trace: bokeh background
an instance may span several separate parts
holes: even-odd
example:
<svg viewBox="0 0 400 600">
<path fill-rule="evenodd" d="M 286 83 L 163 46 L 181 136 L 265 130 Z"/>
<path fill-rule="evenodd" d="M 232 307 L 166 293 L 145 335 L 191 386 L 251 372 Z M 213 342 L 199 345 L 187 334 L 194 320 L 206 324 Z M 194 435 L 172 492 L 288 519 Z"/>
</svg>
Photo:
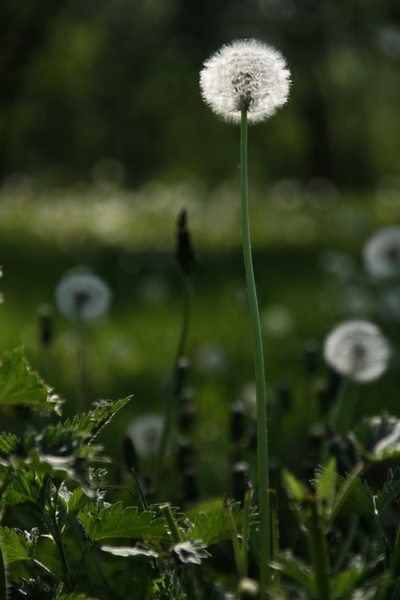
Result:
<svg viewBox="0 0 400 600">
<path fill-rule="evenodd" d="M 188 350 L 197 418 L 196 445 L 213 449 L 198 455 L 205 488 L 212 472 L 223 489 L 229 442 L 229 408 L 238 398 L 251 404 L 253 370 L 241 251 L 238 179 L 239 128 L 219 121 L 200 100 L 198 80 L 203 61 L 223 44 L 237 38 L 254 37 L 276 46 L 287 58 L 293 81 L 290 102 L 267 122 L 250 129 L 250 163 L 253 245 L 266 347 L 267 377 L 277 409 L 271 442 L 278 460 L 298 466 L 308 451 L 306 432 L 317 418 L 315 386 L 330 376 L 317 354 L 328 330 L 343 318 L 366 317 L 379 322 L 396 344 L 400 319 L 381 307 L 379 290 L 368 280 L 363 267 L 362 247 L 379 228 L 398 223 L 400 215 L 400 4 L 395 0 L 120 0 L 52 1 L 1 0 L 0 11 L 0 262 L 3 266 L 0 347 L 3 351 L 23 343 L 30 361 L 67 401 L 65 411 L 74 412 L 77 380 L 77 348 L 74 327 L 58 314 L 54 301 L 54 287 L 67 269 L 84 263 L 107 281 L 113 291 L 113 304 L 107 317 L 90 328 L 87 337 L 89 400 L 136 395 L 119 428 L 122 435 L 128 421 L 145 412 L 161 412 L 170 377 L 182 320 L 182 282 L 174 261 L 176 217 L 186 207 L 199 264 L 193 276 L 192 317 Z M 390 375 L 364 389 L 360 413 L 374 412 L 377 406 L 395 410 L 396 368 Z M 54 338 L 46 350 L 40 344 L 38 310 L 45 302 L 54 309 Z M 310 353 L 318 357 L 312 376 L 305 370 Z"/>
</svg>

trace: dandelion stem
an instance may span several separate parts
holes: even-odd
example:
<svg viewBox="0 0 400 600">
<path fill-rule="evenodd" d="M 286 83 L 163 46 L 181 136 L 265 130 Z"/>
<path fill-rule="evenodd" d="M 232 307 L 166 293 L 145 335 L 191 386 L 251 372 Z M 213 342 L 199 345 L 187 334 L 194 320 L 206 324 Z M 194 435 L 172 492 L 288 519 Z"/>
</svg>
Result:
<svg viewBox="0 0 400 600">
<path fill-rule="evenodd" d="M 241 115 L 240 171 L 241 175 L 241 199 L 243 248 L 245 268 L 254 350 L 255 372 L 257 407 L 257 460 L 258 482 L 258 498 L 260 521 L 260 566 L 261 600 L 265 600 L 267 596 L 267 589 L 270 582 L 270 569 L 271 549 L 269 485 L 268 437 L 267 426 L 267 403 L 262 336 L 251 248 L 251 242 L 249 216 L 248 183 L 247 118 L 247 111 L 243 109 Z"/>
</svg>

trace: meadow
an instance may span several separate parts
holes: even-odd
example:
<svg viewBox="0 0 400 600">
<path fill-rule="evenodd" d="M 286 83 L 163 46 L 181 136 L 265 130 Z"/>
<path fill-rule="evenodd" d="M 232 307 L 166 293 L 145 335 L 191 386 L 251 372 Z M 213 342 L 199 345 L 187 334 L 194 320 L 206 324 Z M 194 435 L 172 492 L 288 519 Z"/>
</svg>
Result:
<svg viewBox="0 0 400 600">
<path fill-rule="evenodd" d="M 111 403 L 134 395 L 96 438 L 111 461 L 96 488 L 98 510 L 121 506 L 158 507 L 152 518 L 158 522 L 173 517 L 179 525 L 178 544 L 187 540 L 181 513 L 168 513 L 165 501 L 192 517 L 203 547 L 192 561 L 164 559 L 166 540 L 148 527 L 142 537 L 121 512 L 130 537 L 147 547 L 132 567 L 134 550 L 110 551 L 102 585 L 81 570 L 75 577 L 55 564 L 43 539 L 37 545 L 37 556 L 16 532 L 22 550 L 10 561 L 11 600 L 29 592 L 31 598 L 203 598 L 257 597 L 257 591 L 235 590 L 243 574 L 226 538 L 236 538 L 225 522 L 222 497 L 242 502 L 244 490 L 255 478 L 255 399 L 251 342 L 240 236 L 240 214 L 236 182 L 226 182 L 212 190 L 195 181 L 172 186 L 153 181 L 137 190 L 128 190 L 107 179 L 67 189 L 42 190 L 27 178 L 16 177 L 3 186 L 0 203 L 0 228 L 3 270 L 2 351 L 22 346 L 28 363 L 64 401 L 61 406 L 63 419 L 70 418 L 82 436 L 92 434 L 90 420 L 106 424 L 114 414 Z M 269 419 L 271 486 L 278 499 L 280 547 L 307 559 L 300 529 L 295 532 L 286 490 L 305 514 L 309 507 L 310 482 L 320 464 L 320 448 L 328 434 L 324 428 L 335 397 L 332 372 L 322 357 L 323 340 L 334 326 L 347 319 L 362 318 L 379 323 L 395 348 L 398 341 L 398 320 L 380 304 L 380 292 L 364 271 L 362 249 L 370 236 L 395 222 L 399 207 L 395 181 L 383 181 L 372 194 L 343 193 L 326 180 L 309 181 L 281 180 L 266 189 L 252 191 L 251 215 L 254 259 L 265 348 Z M 356 589 L 373 594 L 388 593 L 392 580 L 380 565 L 382 543 L 393 544 L 381 523 L 376 529 L 385 541 L 375 541 L 371 523 L 349 537 L 343 517 L 330 537 L 333 553 L 339 554 L 341 537 L 349 553 L 337 559 L 339 578 L 328 597 L 303 564 L 274 555 L 286 580 L 275 578 L 273 598 L 388 598 L 396 596 L 354 596 Z M 176 263 L 176 222 L 181 210 L 185 208 L 197 263 L 190 278 L 190 313 L 184 374 L 185 402 L 175 408 L 172 444 L 166 463 L 163 483 L 159 486 L 159 457 L 154 446 L 143 450 L 131 427 L 141 416 L 163 417 L 174 382 L 175 359 L 183 320 L 186 281 Z M 85 329 L 86 380 L 83 403 L 79 404 L 79 339 L 76 325 L 58 312 L 54 290 L 66 271 L 83 264 L 106 281 L 113 295 L 108 313 Z M 80 498 L 70 507 L 70 494 L 83 493 L 85 475 L 60 463 L 37 473 L 50 486 L 69 485 L 57 509 L 68 517 L 62 530 L 71 563 L 81 564 L 71 538 L 78 533 L 69 520 L 76 510 L 89 505 L 90 511 L 80 518 L 93 547 L 100 539 L 125 537 L 118 528 L 96 538 L 88 521 L 93 515 L 92 500 Z M 388 372 L 375 381 L 361 387 L 352 425 L 369 415 L 396 414 L 399 377 L 395 350 Z M 335 506 L 333 519 L 339 512 L 339 479 L 351 470 L 350 449 L 338 445 L 324 477 L 320 475 L 321 513 L 329 522 L 328 507 Z M 29 513 L 29 504 L 39 499 L 20 500 L 5 494 L 5 559 L 18 542 L 6 533 L 40 526 Z M 24 437 L 43 427 L 44 414 L 4 409 L 3 429 Z M 184 579 L 206 556 L 204 548 L 210 553 L 196 585 Z M 51 338 L 43 343 L 40 314 L 51 315 Z M 231 505 L 237 528 L 242 527 L 245 508 Z M 115 555 L 129 568 L 134 580 L 148 581 L 132 591 L 127 573 Z M 377 458 L 379 476 L 372 470 L 371 490 L 387 470 Z M 31 575 L 42 568 L 52 571 L 35 586 Z M 361 514 L 362 496 L 351 496 L 357 517 Z M 150 548 L 167 562 L 156 570 Z M 366 563 L 377 568 L 366 588 Z M 83 423 L 73 416 L 82 409 L 92 416 Z M 388 466 L 395 467 L 398 452 L 396 444 Z M 249 559 L 249 573 L 256 578 L 254 557 Z M 96 459 L 89 454 L 78 457 L 82 464 Z M 362 549 L 362 540 L 369 538 L 372 550 Z M 256 537 L 250 526 L 249 553 Z M 3 459 L 14 452 L 2 445 Z M 254 529 L 255 510 L 247 507 Z M 398 483 L 392 472 L 392 494 Z M 348 492 L 354 494 L 355 474 Z M 91 570 L 98 557 L 87 560 Z M 393 517 L 388 517 L 390 530 L 394 526 Z M 111 405 L 96 404 L 101 398 Z"/>
</svg>

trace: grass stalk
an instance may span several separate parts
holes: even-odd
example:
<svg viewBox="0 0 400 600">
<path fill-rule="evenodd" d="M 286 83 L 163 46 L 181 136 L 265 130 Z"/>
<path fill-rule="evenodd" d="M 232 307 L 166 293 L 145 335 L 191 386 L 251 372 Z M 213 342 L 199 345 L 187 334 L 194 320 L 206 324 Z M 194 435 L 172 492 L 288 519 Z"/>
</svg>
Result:
<svg viewBox="0 0 400 600">
<path fill-rule="evenodd" d="M 321 521 L 319 517 L 316 501 L 314 499 L 310 501 L 310 508 L 311 512 L 308 531 L 309 535 L 309 540 L 310 552 L 316 586 L 316 591 L 318 600 L 331 600 L 331 595 L 329 573 L 330 571 L 328 550 L 326 538 Z"/>
<path fill-rule="evenodd" d="M 271 551 L 269 484 L 268 440 L 267 421 L 267 399 L 265 377 L 263 345 L 260 319 L 251 247 L 250 222 L 248 190 L 248 146 L 247 142 L 248 134 L 247 110 L 243 108 L 241 116 L 240 163 L 241 185 L 241 202 L 243 249 L 252 332 L 254 351 L 255 374 L 257 405 L 257 469 L 258 491 L 258 506 L 260 518 L 260 578 L 261 600 L 266 600 L 271 577 L 270 573 Z"/>
</svg>

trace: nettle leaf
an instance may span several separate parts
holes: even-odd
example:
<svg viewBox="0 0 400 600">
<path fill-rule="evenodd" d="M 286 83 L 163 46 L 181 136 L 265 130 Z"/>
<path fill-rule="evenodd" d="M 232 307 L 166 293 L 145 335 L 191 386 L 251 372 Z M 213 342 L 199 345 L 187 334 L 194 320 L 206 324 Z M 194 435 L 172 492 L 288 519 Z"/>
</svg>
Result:
<svg viewBox="0 0 400 600">
<path fill-rule="evenodd" d="M 88 434 L 92 440 L 111 420 L 116 414 L 120 410 L 131 400 L 132 395 L 116 401 L 104 400 L 96 401 L 93 406 L 93 409 L 86 413 L 76 415 L 71 419 L 67 419 L 65 423 L 58 425 L 60 427 L 77 431 Z"/>
<path fill-rule="evenodd" d="M 376 509 L 380 512 L 384 510 L 389 504 L 395 500 L 398 501 L 400 494 L 400 469 L 396 468 L 395 470 L 390 469 L 388 475 L 387 480 L 384 485 L 382 489 L 378 491 L 376 495 L 375 502 Z"/>
<path fill-rule="evenodd" d="M 352 434 L 352 438 L 359 453 L 366 459 L 371 462 L 378 462 L 393 458 L 400 458 L 400 419 L 394 416 L 384 415 L 371 417 L 364 419 L 360 425 L 355 428 Z"/>
<path fill-rule="evenodd" d="M 335 458 L 331 458 L 325 467 L 317 470 L 315 476 L 314 483 L 317 499 L 319 504 L 321 503 L 329 510 L 333 503 L 335 497 L 336 491 L 337 475 Z"/>
<path fill-rule="evenodd" d="M 31 469 L 18 469 L 12 473 L 11 480 L 1 499 L 1 504 L 7 506 L 30 502 L 35 504 L 39 502 L 41 494 L 41 490 L 43 482 L 41 478 Z"/>
<path fill-rule="evenodd" d="M 20 440 L 16 435 L 3 432 L 0 435 L 0 454 L 7 458 L 11 455 L 16 453 L 18 451 L 20 444 Z"/>
<path fill-rule="evenodd" d="M 138 507 L 132 507 L 124 508 L 121 501 L 109 507 L 104 508 L 95 514 L 81 510 L 78 514 L 78 519 L 83 526 L 89 539 L 94 542 L 112 538 L 132 538 L 143 539 L 164 537 L 166 534 L 166 524 L 164 519 L 157 516 L 157 512 L 146 511 L 139 513 Z"/>
<path fill-rule="evenodd" d="M 314 577 L 311 568 L 296 557 L 289 551 L 287 551 L 280 554 L 277 562 L 272 564 L 272 568 L 283 573 L 304 587 L 314 597 L 316 589 Z"/>
<path fill-rule="evenodd" d="M 186 536 L 187 539 L 194 540 L 192 539 L 201 540 L 206 547 L 226 539 L 231 539 L 231 532 L 224 508 L 222 499 L 216 499 L 204 503 L 191 509 L 186 514 L 191 524 Z M 238 530 L 240 532 L 243 519 L 243 511 L 239 510 L 239 503 L 234 503 L 230 508 Z M 250 519 L 254 522 L 256 515 L 252 514 Z"/>
<path fill-rule="evenodd" d="M 57 596 L 57 600 L 98 600 L 98 599 L 91 596 L 90 597 L 80 593 L 72 593 L 72 594 Z"/>
<path fill-rule="evenodd" d="M 374 570 L 377 564 L 382 561 L 382 557 L 378 557 L 374 560 L 369 560 L 367 565 L 361 557 L 354 557 L 348 568 L 339 573 L 331 579 L 331 586 L 332 598 L 342 599 L 345 595 L 351 591 L 354 591 L 355 585 L 363 579 Z"/>
<path fill-rule="evenodd" d="M 289 497 L 293 500 L 300 503 L 304 503 L 307 499 L 309 494 L 307 490 L 303 484 L 291 473 L 285 469 L 282 471 L 283 484 Z"/>
<path fill-rule="evenodd" d="M 39 530 L 35 528 L 30 532 L 13 529 L 6 527 L 0 527 L 0 538 L 2 549 L 5 555 L 7 563 L 10 563 L 21 560 L 30 560 L 33 558 L 37 541 L 39 536 Z"/>
<path fill-rule="evenodd" d="M 3 352 L 0 363 L 0 405 L 17 405 L 24 404 L 37 406 L 59 412 L 61 401 L 59 397 L 51 394 L 52 389 L 44 383 L 36 372 L 32 371 L 24 356 L 23 348 L 18 348 L 8 352 Z"/>
<path fill-rule="evenodd" d="M 374 514 L 373 494 L 367 482 L 362 480 L 358 477 L 352 481 L 341 503 L 339 510 L 339 514 L 343 515 L 358 514 Z M 338 476 L 339 491 L 343 487 L 352 475 L 347 475 L 346 477 Z"/>
</svg>

